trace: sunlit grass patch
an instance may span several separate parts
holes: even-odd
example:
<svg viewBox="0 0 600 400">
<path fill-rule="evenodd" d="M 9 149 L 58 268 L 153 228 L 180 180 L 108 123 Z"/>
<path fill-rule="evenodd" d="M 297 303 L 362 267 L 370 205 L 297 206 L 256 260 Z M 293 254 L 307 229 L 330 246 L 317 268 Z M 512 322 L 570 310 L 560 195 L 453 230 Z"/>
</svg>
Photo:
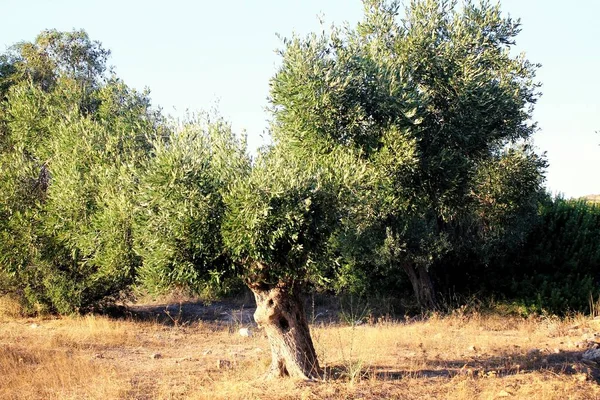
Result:
<svg viewBox="0 0 600 400">
<path fill-rule="evenodd" d="M 600 322 L 584 316 L 567 318 L 539 317 L 526 318 L 476 313 L 444 316 L 439 314 L 424 318 L 356 324 L 332 323 L 312 325 L 311 330 L 320 361 L 326 372 L 324 380 L 315 382 L 286 380 L 264 381 L 263 376 L 270 364 L 270 348 L 264 333 L 254 327 L 252 337 L 242 337 L 227 324 L 205 321 L 197 321 L 176 326 L 149 320 L 113 319 L 103 316 L 66 317 L 55 319 L 36 319 L 14 318 L 0 325 L 0 398 L 15 399 L 270 399 L 421 398 L 460 399 L 514 398 L 531 399 L 581 399 L 600 398 L 599 387 L 580 360 L 582 349 L 577 346 L 584 335 L 591 335 L 600 330 Z"/>
</svg>

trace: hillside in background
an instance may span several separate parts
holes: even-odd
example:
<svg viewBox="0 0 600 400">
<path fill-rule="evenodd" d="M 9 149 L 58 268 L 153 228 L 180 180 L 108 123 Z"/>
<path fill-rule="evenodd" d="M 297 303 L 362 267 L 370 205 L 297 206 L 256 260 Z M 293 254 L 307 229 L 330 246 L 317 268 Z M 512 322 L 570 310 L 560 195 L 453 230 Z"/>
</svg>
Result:
<svg viewBox="0 0 600 400">
<path fill-rule="evenodd" d="M 595 194 L 593 195 L 587 195 L 580 198 L 583 200 L 585 200 L 589 202 L 596 203 L 600 203 L 600 194 Z"/>
</svg>

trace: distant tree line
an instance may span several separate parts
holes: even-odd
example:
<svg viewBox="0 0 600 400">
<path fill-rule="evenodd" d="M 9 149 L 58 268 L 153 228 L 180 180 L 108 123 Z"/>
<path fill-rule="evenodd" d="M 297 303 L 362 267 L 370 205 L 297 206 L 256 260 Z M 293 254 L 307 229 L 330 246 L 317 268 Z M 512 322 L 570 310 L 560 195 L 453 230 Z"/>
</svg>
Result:
<svg viewBox="0 0 600 400">
<path fill-rule="evenodd" d="M 244 138 L 233 133 L 229 124 L 217 115 L 203 115 L 176 123 L 151 106 L 149 94 L 133 90 L 106 67 L 110 53 L 83 31 L 44 31 L 32 42 L 17 43 L 0 57 L 0 295 L 17 296 L 29 312 L 83 313 L 125 298 L 136 288 L 156 293 L 177 287 L 220 295 L 245 284 L 254 293 L 258 308 L 255 318 L 271 339 L 273 356 L 272 375 L 311 377 L 321 374 L 303 307 L 302 295 L 309 290 L 411 299 L 417 310 L 438 309 L 448 293 L 511 301 L 541 312 L 588 311 L 590 298 L 599 299 L 600 208 L 584 202 L 549 197 L 544 190 L 545 157 L 535 152 L 530 142 L 537 125 L 530 120 L 540 89 L 534 75 L 539 66 L 509 52 L 520 29 L 520 21 L 502 16 L 499 7 L 467 1 L 461 9 L 451 1 L 417 0 L 404 10 L 395 2 L 364 0 L 365 18 L 353 28 L 333 28 L 330 32 L 286 39 L 280 53 L 282 62 L 270 83 L 271 130 L 273 143 L 250 158 Z"/>
</svg>

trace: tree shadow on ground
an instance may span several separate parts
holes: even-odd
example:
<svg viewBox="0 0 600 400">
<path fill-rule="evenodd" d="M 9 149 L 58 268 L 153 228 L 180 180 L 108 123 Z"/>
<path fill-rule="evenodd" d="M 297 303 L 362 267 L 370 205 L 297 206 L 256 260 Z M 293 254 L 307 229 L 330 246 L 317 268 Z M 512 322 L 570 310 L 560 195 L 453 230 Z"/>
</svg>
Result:
<svg viewBox="0 0 600 400">
<path fill-rule="evenodd" d="M 338 380 L 371 379 L 390 381 L 408 378 L 445 378 L 450 379 L 456 376 L 465 376 L 477 379 L 493 377 L 502 377 L 535 372 L 549 373 L 557 375 L 572 375 L 584 373 L 591 379 L 600 382 L 600 369 L 597 365 L 587 364 L 582 361 L 582 351 L 560 351 L 559 353 L 549 354 L 538 353 L 532 354 L 513 353 L 500 356 L 474 356 L 459 360 L 423 360 L 423 368 L 411 369 L 403 369 L 396 366 L 375 365 L 361 368 L 357 371 L 357 364 L 334 365 L 327 368 L 325 375 L 326 379 Z"/>
<path fill-rule="evenodd" d="M 254 320 L 253 316 L 256 309 L 256 304 L 254 298 L 247 296 L 208 302 L 194 301 L 169 302 L 126 306 L 114 306 L 103 310 L 103 314 L 116 318 L 125 318 L 137 321 L 150 321 L 167 325 L 189 325 L 200 321 L 218 324 L 239 325 L 254 325 Z M 307 299 L 305 305 L 307 316 L 311 324 L 326 324 L 339 322 L 339 310 L 330 302 L 325 303 L 315 306 L 314 300 Z"/>
<path fill-rule="evenodd" d="M 197 301 L 144 305 L 134 305 L 122 308 L 120 314 L 114 316 L 132 319 L 136 321 L 150 321 L 166 325 L 189 325 L 200 321 L 218 324 L 228 324 L 247 325 L 253 323 L 253 314 L 255 310 L 255 306 L 254 301 L 248 304 L 238 301 L 226 301 L 205 302 Z"/>
</svg>

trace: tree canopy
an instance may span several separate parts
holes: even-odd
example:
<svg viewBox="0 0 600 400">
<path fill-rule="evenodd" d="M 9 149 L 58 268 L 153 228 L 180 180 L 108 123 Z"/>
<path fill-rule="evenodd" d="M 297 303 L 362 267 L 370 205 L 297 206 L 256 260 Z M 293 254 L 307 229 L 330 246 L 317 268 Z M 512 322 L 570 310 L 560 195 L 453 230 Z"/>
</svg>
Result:
<svg viewBox="0 0 600 400">
<path fill-rule="evenodd" d="M 131 90 L 116 77 L 104 75 L 107 52 L 97 43 L 90 41 L 84 32 L 62 33 L 47 31 L 39 35 L 35 43 L 22 43 L 9 50 L 12 72 L 4 78 L 8 88 L 1 106 L 3 141 L 0 156 L 0 263 L 3 273 L 17 283 L 10 289 L 23 295 L 31 307 L 66 313 L 85 309 L 119 295 L 133 280 L 140 258 L 133 250 L 132 215 L 136 190 L 134 172 L 149 150 L 149 139 L 159 133 L 160 116 L 151 110 L 147 95 Z"/>
<path fill-rule="evenodd" d="M 504 202 L 507 207 L 518 207 L 510 202 L 525 202 L 541 190 L 544 162 L 527 145 L 510 151 L 503 157 L 506 148 L 528 140 L 537 128 L 531 121 L 531 112 L 539 94 L 535 74 L 536 66 L 521 56 L 512 56 L 510 50 L 519 31 L 519 22 L 502 16 L 499 7 L 483 2 L 480 6 L 468 1 L 459 9 L 457 2 L 430 1 L 411 2 L 400 18 L 400 3 L 365 0 L 365 17 L 355 28 L 334 28 L 330 33 L 286 40 L 282 52 L 282 66 L 272 81 L 271 97 L 275 119 L 273 131 L 275 140 L 306 148 L 317 146 L 329 151 L 339 147 L 351 149 L 366 163 L 377 182 L 372 189 L 363 193 L 363 205 L 368 204 L 371 211 L 362 210 L 352 220 L 356 225 L 345 240 L 351 250 L 366 250 L 352 242 L 366 240 L 371 251 L 350 254 L 350 259 L 367 254 L 394 269 L 403 269 L 409 276 L 419 303 L 427 307 L 436 306 L 435 293 L 428 276 L 430 266 L 465 241 L 464 231 L 472 222 L 482 204 Z M 482 172 L 504 174 L 503 166 L 516 151 L 529 162 L 512 164 L 511 168 L 533 168 L 511 174 L 518 195 L 510 199 L 503 193 L 482 193 Z M 364 259 L 352 263 L 365 263 Z"/>
</svg>

